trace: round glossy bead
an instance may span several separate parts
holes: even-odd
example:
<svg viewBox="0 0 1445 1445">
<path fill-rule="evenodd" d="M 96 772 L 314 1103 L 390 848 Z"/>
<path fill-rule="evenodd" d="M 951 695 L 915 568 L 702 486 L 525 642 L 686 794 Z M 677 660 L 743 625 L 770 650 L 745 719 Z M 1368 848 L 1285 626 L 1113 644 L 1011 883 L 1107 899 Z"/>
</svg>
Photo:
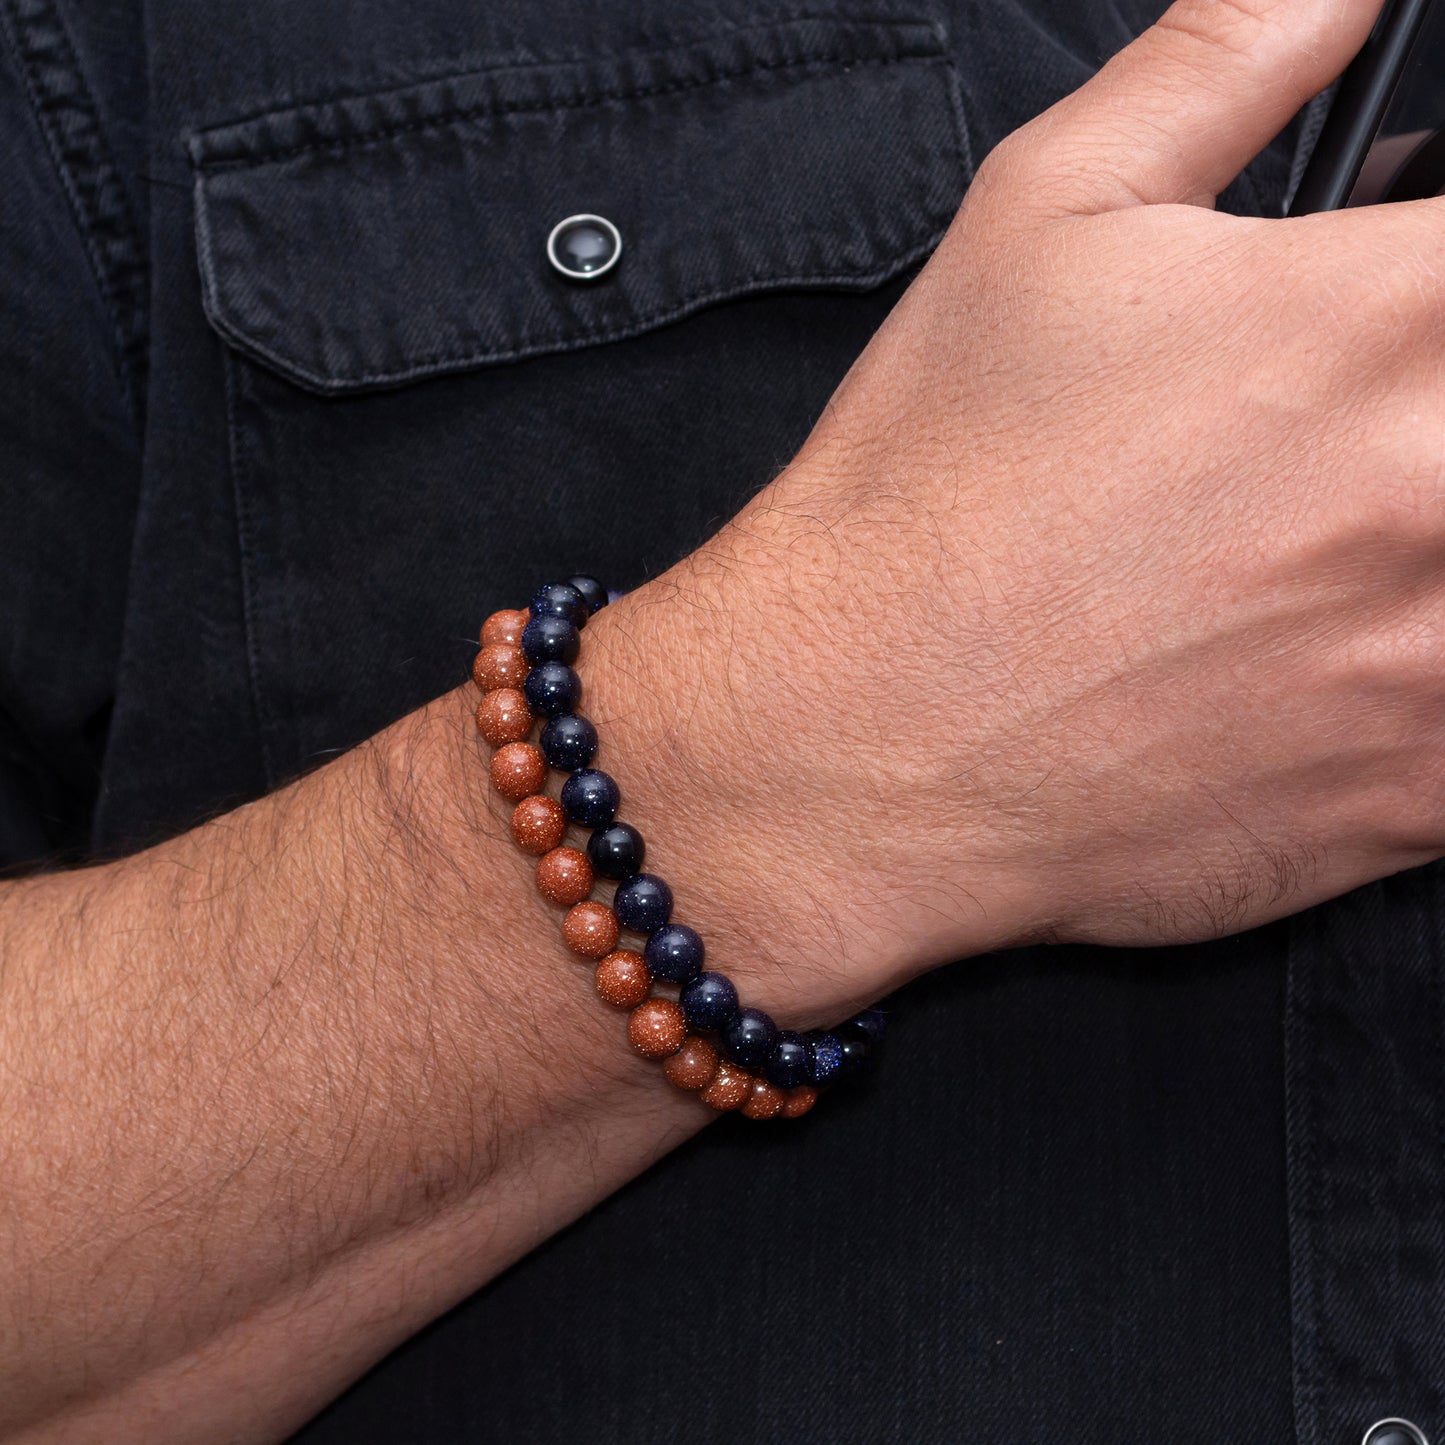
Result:
<svg viewBox="0 0 1445 1445">
<path fill-rule="evenodd" d="M 589 900 L 580 902 L 568 910 L 563 920 L 562 931 L 564 941 L 571 950 L 585 957 L 599 960 L 616 949 L 619 933 L 615 916 L 610 908 L 600 902 Z"/>
<path fill-rule="evenodd" d="M 545 724 L 540 737 L 540 745 L 550 765 L 562 771 L 571 772 L 588 767 L 595 755 L 598 745 L 598 736 L 595 728 L 586 718 L 569 713 L 554 717 Z"/>
<path fill-rule="evenodd" d="M 538 748 L 527 742 L 513 742 L 498 748 L 492 756 L 489 768 L 490 780 L 496 791 L 504 797 L 514 802 L 539 791 L 546 781 L 547 771 L 545 759 Z"/>
<path fill-rule="evenodd" d="M 816 1102 L 818 1096 L 815 1089 L 805 1084 L 786 1091 L 782 1112 L 784 1118 L 791 1119 L 798 1118 L 809 1112 Z"/>
<path fill-rule="evenodd" d="M 809 1060 L 807 1043 L 802 1034 L 784 1030 L 777 1033 L 764 1070 L 767 1078 L 777 1087 L 787 1090 L 807 1083 L 809 1076 Z"/>
<path fill-rule="evenodd" d="M 565 833 L 566 821 L 562 808 L 556 800 L 544 794 L 534 794 L 517 803 L 511 818 L 511 831 L 516 844 L 526 852 L 540 856 L 554 849 L 560 844 Z"/>
<path fill-rule="evenodd" d="M 562 806 L 571 820 L 586 827 L 604 827 L 612 822 L 620 802 L 620 793 L 616 782 L 606 773 L 596 769 L 587 768 L 575 772 L 565 781 L 561 790 Z"/>
<path fill-rule="evenodd" d="M 479 732 L 486 742 L 494 747 L 525 739 L 532 729 L 534 719 L 521 691 L 510 686 L 486 692 L 476 710 L 476 723 Z"/>
<path fill-rule="evenodd" d="M 598 994 L 607 1003 L 617 1007 L 633 1008 L 646 999 L 650 991 L 651 979 L 642 956 L 634 951 L 625 949 L 610 952 L 597 965 L 594 980 Z"/>
<path fill-rule="evenodd" d="M 586 857 L 580 850 L 569 847 L 555 847 L 541 857 L 537 863 L 535 876 L 539 891 L 550 901 L 569 908 L 587 898 L 593 885 L 593 871 Z"/>
<path fill-rule="evenodd" d="M 649 969 L 654 977 L 684 984 L 689 982 L 701 972 L 705 954 L 704 942 L 695 931 L 686 925 L 670 924 L 655 932 L 649 939 L 645 947 L 645 956 Z"/>
<path fill-rule="evenodd" d="M 531 602 L 530 611 L 533 617 L 556 616 L 566 619 L 579 628 L 583 627 L 591 610 L 578 589 L 567 583 L 548 583 L 538 589 Z"/>
<path fill-rule="evenodd" d="M 710 1042 L 694 1035 L 688 1038 L 680 1050 L 665 1061 L 663 1071 L 669 1082 L 682 1089 L 692 1091 L 702 1090 L 710 1084 L 719 1066 L 719 1054 Z"/>
<path fill-rule="evenodd" d="M 608 603 L 608 591 L 599 580 L 586 574 L 566 578 L 567 584 L 573 587 L 581 594 L 591 613 L 595 613 Z"/>
<path fill-rule="evenodd" d="M 720 1044 L 725 1055 L 735 1063 L 746 1069 L 761 1068 L 766 1063 L 776 1038 L 777 1030 L 771 1018 L 761 1010 L 750 1008 L 739 1011 L 721 1031 Z"/>
<path fill-rule="evenodd" d="M 628 879 L 639 872 L 645 855 L 645 844 L 640 831 L 628 824 L 614 821 L 610 826 L 595 829 L 588 840 L 587 851 L 595 871 L 601 876 L 613 879 Z"/>
<path fill-rule="evenodd" d="M 739 1003 L 736 988 L 724 974 L 713 972 L 703 972 L 681 988 L 678 1000 L 692 1028 L 702 1030 L 718 1030 L 726 1026 L 739 1013 Z"/>
<path fill-rule="evenodd" d="M 474 660 L 472 673 L 475 684 L 484 692 L 504 687 L 521 688 L 528 677 L 528 664 L 519 646 L 508 644 L 493 644 L 480 649 Z"/>
<path fill-rule="evenodd" d="M 657 997 L 646 1000 L 631 1011 L 628 1021 L 628 1038 L 631 1046 L 641 1057 L 656 1059 L 665 1058 L 678 1052 L 684 1045 L 687 1035 L 686 1024 L 678 1004 L 666 998 Z"/>
<path fill-rule="evenodd" d="M 866 1039 L 855 1035 L 841 1035 L 836 1034 L 842 1054 L 842 1060 L 836 1078 L 841 1079 L 853 1077 L 865 1071 L 871 1060 L 872 1050 Z"/>
<path fill-rule="evenodd" d="M 862 1039 L 872 1049 L 876 1049 L 883 1039 L 886 1029 L 886 1017 L 882 1010 L 877 1008 L 870 1008 L 861 1012 L 833 1031 L 839 1038 L 854 1037 Z"/>
<path fill-rule="evenodd" d="M 673 894 L 665 881 L 656 875 L 640 873 L 619 884 L 612 905 L 622 927 L 640 933 L 651 934 L 669 922 L 673 905 Z"/>
<path fill-rule="evenodd" d="M 705 1104 L 720 1112 L 739 1108 L 749 1096 L 753 1076 L 726 1060 L 721 1060 L 711 1081 L 701 1092 L 700 1097 Z"/>
<path fill-rule="evenodd" d="M 524 656 L 529 663 L 534 665 L 544 662 L 556 662 L 571 664 L 577 657 L 580 647 L 580 633 L 575 625 L 563 617 L 544 615 L 530 620 L 523 632 L 520 645 Z"/>
<path fill-rule="evenodd" d="M 545 662 L 534 667 L 527 673 L 522 687 L 528 705 L 535 714 L 550 718 L 574 711 L 581 697 L 581 683 L 575 671 L 563 663 Z"/>
<path fill-rule="evenodd" d="M 808 1037 L 809 1069 L 809 1082 L 816 1088 L 836 1079 L 843 1065 L 843 1050 L 837 1038 L 831 1034 L 813 1034 Z"/>
<path fill-rule="evenodd" d="M 483 647 L 498 644 L 519 645 L 523 630 L 531 615 L 527 609 L 504 609 L 494 613 L 484 622 L 479 639 Z"/>
<path fill-rule="evenodd" d="M 754 1078 L 749 1087 L 749 1093 L 741 1107 L 741 1112 L 748 1118 L 758 1120 L 770 1119 L 781 1113 L 785 1100 L 784 1092 L 763 1078 Z"/>
</svg>

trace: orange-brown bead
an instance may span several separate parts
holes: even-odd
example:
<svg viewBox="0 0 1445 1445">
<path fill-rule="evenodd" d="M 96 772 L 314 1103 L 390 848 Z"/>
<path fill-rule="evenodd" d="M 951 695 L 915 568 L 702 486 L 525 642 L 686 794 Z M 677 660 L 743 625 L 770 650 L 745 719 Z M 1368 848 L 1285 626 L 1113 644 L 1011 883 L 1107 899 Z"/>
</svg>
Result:
<svg viewBox="0 0 1445 1445">
<path fill-rule="evenodd" d="M 530 618 L 530 612 L 525 609 L 503 609 L 494 613 L 486 619 L 481 630 L 480 640 L 483 647 L 501 644 L 516 646 L 520 644 L 522 631 Z"/>
<path fill-rule="evenodd" d="M 642 955 L 634 951 L 624 949 L 610 952 L 598 963 L 595 973 L 595 987 L 603 1001 L 616 1007 L 633 1008 L 647 998 L 652 980 Z"/>
<path fill-rule="evenodd" d="M 587 958 L 600 959 L 616 949 L 619 936 L 619 929 L 616 917 L 611 908 L 597 901 L 583 901 L 569 909 L 563 920 L 562 931 L 564 941 L 571 950 Z"/>
<path fill-rule="evenodd" d="M 725 1060 L 720 1062 L 710 1083 L 702 1090 L 700 1097 L 705 1104 L 720 1112 L 739 1108 L 748 1097 L 753 1077 L 750 1073 Z"/>
<path fill-rule="evenodd" d="M 525 680 L 530 667 L 519 647 L 507 644 L 494 644 L 481 648 L 473 662 L 473 680 L 484 693 L 499 688 L 520 688 Z"/>
<path fill-rule="evenodd" d="M 748 1097 L 744 1100 L 740 1111 L 749 1119 L 762 1120 L 775 1117 L 783 1110 L 785 1099 L 784 1092 L 764 1078 L 755 1077 L 750 1084 Z"/>
<path fill-rule="evenodd" d="M 476 710 L 476 722 L 478 730 L 486 742 L 495 747 L 525 739 L 533 727 L 534 719 L 521 691 L 514 688 L 498 688 L 485 694 Z"/>
<path fill-rule="evenodd" d="M 516 806 L 511 817 L 511 831 L 516 844 L 529 854 L 542 855 L 557 847 L 565 834 L 566 817 L 559 801 L 545 794 L 536 794 L 523 798 Z"/>
<path fill-rule="evenodd" d="M 781 1112 L 784 1118 L 791 1119 L 798 1118 L 807 1113 L 816 1103 L 818 1095 L 814 1088 L 805 1085 L 794 1087 L 786 1092 Z"/>
<path fill-rule="evenodd" d="M 492 786 L 504 797 L 514 802 L 539 791 L 547 779 L 547 766 L 545 757 L 535 745 L 524 742 L 514 742 L 502 746 L 493 754 L 489 769 Z"/>
<path fill-rule="evenodd" d="M 675 1054 L 683 1045 L 687 1037 L 686 1019 L 679 1004 L 665 998 L 657 997 L 648 999 L 633 1009 L 628 1020 L 628 1037 L 631 1047 L 644 1058 L 659 1059 Z"/>
<path fill-rule="evenodd" d="M 704 1090 L 712 1081 L 719 1065 L 719 1055 L 714 1046 L 705 1039 L 694 1035 L 687 1039 L 680 1050 L 664 1062 L 663 1071 L 669 1082 L 682 1089 L 692 1091 Z"/>
<path fill-rule="evenodd" d="M 549 901 L 568 907 L 579 903 L 590 894 L 593 883 L 593 871 L 586 854 L 577 849 L 563 846 L 553 848 L 538 860 L 535 877 L 539 890 Z"/>
</svg>

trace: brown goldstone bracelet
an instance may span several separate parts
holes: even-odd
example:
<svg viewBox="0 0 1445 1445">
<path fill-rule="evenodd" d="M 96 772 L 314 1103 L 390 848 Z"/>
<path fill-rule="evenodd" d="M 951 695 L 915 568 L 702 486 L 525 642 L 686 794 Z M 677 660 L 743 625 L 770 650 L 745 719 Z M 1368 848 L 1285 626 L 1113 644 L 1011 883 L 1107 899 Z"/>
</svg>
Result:
<svg viewBox="0 0 1445 1445">
<path fill-rule="evenodd" d="M 610 600 L 607 591 L 594 578 L 579 576 L 540 587 L 529 609 L 496 611 L 483 626 L 472 676 L 483 695 L 475 715 L 479 732 L 492 747 L 490 778 L 494 790 L 514 804 L 510 830 L 520 849 L 537 856 L 536 885 L 548 900 L 563 907 L 562 938 L 572 952 L 595 962 L 596 992 L 610 1005 L 628 1010 L 628 1043 L 641 1057 L 660 1060 L 667 1079 L 718 1111 L 738 1109 L 749 1118 L 798 1117 L 810 1111 L 821 1087 L 861 1071 L 880 1042 L 885 1022 L 879 1009 L 868 1009 L 834 1030 L 804 1034 L 779 1028 L 762 1010 L 740 1007 L 736 988 L 724 974 L 704 970 L 705 945 L 693 929 L 671 921 L 673 892 L 659 876 L 641 871 L 646 847 L 638 830 L 616 818 L 621 795 L 611 776 L 591 766 L 599 744 L 595 727 L 576 711 L 582 687 L 574 668 L 586 619 Z M 585 851 L 563 843 L 569 822 L 591 830 Z M 590 897 L 598 878 L 617 882 L 611 905 Z M 551 767 L 567 775 L 557 799 L 544 792 Z M 645 939 L 642 951 L 618 946 L 624 929 Z M 677 999 L 653 991 L 658 984 L 677 986 Z M 539 718 L 546 720 L 537 743 L 530 740 Z"/>
</svg>

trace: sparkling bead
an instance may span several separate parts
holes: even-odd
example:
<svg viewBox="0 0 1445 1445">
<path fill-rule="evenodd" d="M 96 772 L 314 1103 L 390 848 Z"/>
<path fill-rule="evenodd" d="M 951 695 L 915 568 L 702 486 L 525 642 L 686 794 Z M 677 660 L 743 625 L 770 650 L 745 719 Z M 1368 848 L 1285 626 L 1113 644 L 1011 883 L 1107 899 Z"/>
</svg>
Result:
<svg viewBox="0 0 1445 1445">
<path fill-rule="evenodd" d="M 798 1118 L 809 1112 L 816 1102 L 818 1097 L 815 1089 L 806 1085 L 801 1085 L 790 1090 L 786 1093 L 782 1111 L 783 1117 L 790 1119 Z"/>
<path fill-rule="evenodd" d="M 749 1088 L 749 1094 L 741 1107 L 741 1112 L 750 1119 L 761 1120 L 776 1117 L 783 1109 L 785 1098 L 784 1092 L 763 1078 L 753 1078 Z"/>
<path fill-rule="evenodd" d="M 587 768 L 575 772 L 564 782 L 561 792 L 562 806 L 572 821 L 591 828 L 603 827 L 612 822 L 620 802 L 620 793 L 616 783 L 608 774 L 596 769 Z"/>
<path fill-rule="evenodd" d="M 734 985 L 724 974 L 713 972 L 703 972 L 681 988 L 678 1000 L 692 1029 L 715 1030 L 724 1028 L 739 1012 L 738 994 Z"/>
<path fill-rule="evenodd" d="M 587 767 L 595 755 L 598 744 L 598 736 L 594 726 L 586 719 L 570 712 L 551 719 L 543 728 L 540 739 L 540 745 L 550 765 L 562 771 L 571 772 Z"/>
<path fill-rule="evenodd" d="M 566 712 L 573 712 L 582 698 L 582 679 L 564 662 L 540 662 L 527 675 L 527 679 L 522 685 L 522 690 L 526 695 L 528 707 L 540 717 L 557 717 Z M 516 656 L 523 656 L 519 648 Z"/>
<path fill-rule="evenodd" d="M 536 882 L 539 890 L 548 900 L 568 908 L 589 896 L 593 883 L 593 871 L 586 857 L 580 850 L 569 847 L 555 847 L 540 858 L 536 867 Z"/>
<path fill-rule="evenodd" d="M 485 693 L 476 710 L 476 723 L 479 732 L 486 742 L 494 747 L 525 739 L 531 731 L 534 721 L 522 691 L 507 686 Z"/>
<path fill-rule="evenodd" d="M 833 1035 L 824 1033 L 808 1035 L 809 1069 L 809 1082 L 815 1087 L 824 1085 L 836 1078 L 843 1064 L 843 1052 L 840 1043 Z"/>
<path fill-rule="evenodd" d="M 652 977 L 683 983 L 691 981 L 701 971 L 705 955 L 703 941 L 693 929 L 683 924 L 670 924 L 651 935 L 645 947 L 645 956 Z"/>
<path fill-rule="evenodd" d="M 539 589 L 532 599 L 530 608 L 531 616 L 536 617 L 550 615 L 564 618 L 580 629 L 584 625 L 591 610 L 579 590 L 567 583 L 548 583 Z"/>
<path fill-rule="evenodd" d="M 562 930 L 564 942 L 573 951 L 585 957 L 600 959 L 616 949 L 619 934 L 615 916 L 610 908 L 600 902 L 590 900 L 576 903 L 563 918 Z"/>
<path fill-rule="evenodd" d="M 750 1008 L 741 1010 L 721 1031 L 720 1045 L 725 1055 L 735 1063 L 746 1069 L 759 1068 L 767 1062 L 777 1031 L 771 1018 L 761 1010 Z"/>
<path fill-rule="evenodd" d="M 853 1077 L 865 1071 L 871 1061 L 872 1051 L 870 1044 L 863 1037 L 838 1030 L 834 1035 L 837 1039 L 842 1053 L 842 1060 L 835 1077 L 839 1080 Z"/>
<path fill-rule="evenodd" d="M 702 1090 L 712 1081 L 719 1064 L 719 1055 L 711 1043 L 697 1036 L 690 1036 L 679 1051 L 665 1061 L 663 1071 L 669 1082 L 682 1089 L 693 1091 Z"/>
<path fill-rule="evenodd" d="M 668 922 L 673 906 L 673 894 L 665 881 L 656 875 L 640 873 L 618 885 L 612 905 L 622 927 L 640 933 L 651 934 Z"/>
<path fill-rule="evenodd" d="M 613 879 L 626 879 L 636 874 L 641 867 L 645 854 L 645 844 L 640 832 L 629 824 L 616 822 L 609 826 L 593 830 L 587 845 L 588 856 L 596 872 L 601 876 Z"/>
<path fill-rule="evenodd" d="M 791 1089 L 807 1082 L 809 1075 L 809 1060 L 807 1043 L 802 1034 L 792 1031 L 779 1031 L 775 1039 L 765 1067 L 766 1076 L 775 1085 L 783 1089 Z"/>
<path fill-rule="evenodd" d="M 593 577 L 585 575 L 567 577 L 566 582 L 581 594 L 588 607 L 590 613 L 595 613 L 608 603 L 608 591 L 599 580 Z"/>
<path fill-rule="evenodd" d="M 575 625 L 563 617 L 545 615 L 532 618 L 524 629 L 520 646 L 526 660 L 533 665 L 545 662 L 556 662 L 570 665 L 576 658 L 580 648 L 580 635 Z"/>
<path fill-rule="evenodd" d="M 649 995 L 651 979 L 642 956 L 634 951 L 622 949 L 609 953 L 598 963 L 594 977 L 597 992 L 604 1001 L 616 1007 L 633 1008 Z"/>
<path fill-rule="evenodd" d="M 545 759 L 538 748 L 527 742 L 513 742 L 498 748 L 492 757 L 489 770 L 492 785 L 499 794 L 514 802 L 539 791 L 546 781 L 547 771 Z"/>
<path fill-rule="evenodd" d="M 480 640 L 483 647 L 498 644 L 519 645 L 523 629 L 530 618 L 530 612 L 525 609 L 502 609 L 488 617 L 481 630 Z"/>
<path fill-rule="evenodd" d="M 646 1000 L 631 1011 L 628 1021 L 628 1040 L 633 1049 L 643 1057 L 658 1059 L 668 1057 L 681 1049 L 687 1037 L 686 1024 L 678 1004 L 666 998 L 657 997 Z"/>
<path fill-rule="evenodd" d="M 508 644 L 493 644 L 480 649 L 474 660 L 472 672 L 474 682 L 484 692 L 504 687 L 522 688 L 528 676 L 528 665 L 520 647 Z"/>
<path fill-rule="evenodd" d="M 560 844 L 565 832 L 566 822 L 562 808 L 556 800 L 544 794 L 535 794 L 525 798 L 516 805 L 511 818 L 511 829 L 514 840 L 526 852 L 537 855 L 545 854 Z"/>
<path fill-rule="evenodd" d="M 703 1090 L 700 1096 L 703 1102 L 720 1112 L 739 1108 L 749 1096 L 752 1080 L 752 1075 L 723 1059 L 719 1064 L 712 1080 Z"/>
</svg>

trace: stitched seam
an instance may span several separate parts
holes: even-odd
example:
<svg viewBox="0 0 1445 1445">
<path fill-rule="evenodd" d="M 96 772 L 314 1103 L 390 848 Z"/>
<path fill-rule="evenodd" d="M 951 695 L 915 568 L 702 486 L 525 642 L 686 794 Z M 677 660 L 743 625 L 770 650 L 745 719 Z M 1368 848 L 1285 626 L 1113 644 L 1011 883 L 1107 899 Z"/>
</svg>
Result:
<svg viewBox="0 0 1445 1445">
<path fill-rule="evenodd" d="M 616 101 L 644 99 L 701 89 L 757 73 L 842 65 L 879 68 L 902 63 L 951 64 L 947 57 L 936 53 L 857 59 L 845 52 L 828 52 L 777 62 L 761 62 L 713 75 L 642 88 L 614 88 L 563 101 L 501 103 L 465 107 L 435 116 L 365 132 L 336 141 L 306 143 L 257 156 L 213 161 L 197 159 L 198 168 L 209 174 L 253 169 L 284 162 L 308 154 L 341 154 L 410 133 L 417 133 L 476 120 L 516 114 L 563 112 Z"/>
<path fill-rule="evenodd" d="M 144 252 L 119 174 L 106 144 L 98 108 L 59 12 L 44 0 L 36 0 L 28 16 L 22 14 L 17 0 L 5 0 L 3 11 L 7 38 L 58 179 L 66 196 L 107 314 L 116 348 L 118 378 L 131 411 L 139 423 L 143 398 L 148 326 L 145 302 L 148 281 Z M 63 73 L 65 87 L 45 79 L 46 68 Z"/>
<path fill-rule="evenodd" d="M 821 274 L 809 272 L 786 274 L 760 273 L 730 284 L 690 294 L 665 311 L 649 313 L 623 326 L 559 337 L 539 338 L 507 351 L 477 350 L 438 353 L 418 358 L 411 366 L 399 371 L 339 375 L 313 372 L 249 336 L 218 313 L 211 315 L 215 325 L 240 346 L 293 377 L 302 378 L 325 390 L 343 386 L 394 384 L 418 378 L 444 368 L 471 364 L 508 362 L 542 354 L 624 339 L 675 320 L 709 302 L 739 297 L 761 286 L 813 285 L 817 286 L 838 285 L 847 282 L 881 283 L 936 247 L 943 231 L 936 228 L 927 241 L 908 250 L 884 266 L 868 271 Z"/>
</svg>

